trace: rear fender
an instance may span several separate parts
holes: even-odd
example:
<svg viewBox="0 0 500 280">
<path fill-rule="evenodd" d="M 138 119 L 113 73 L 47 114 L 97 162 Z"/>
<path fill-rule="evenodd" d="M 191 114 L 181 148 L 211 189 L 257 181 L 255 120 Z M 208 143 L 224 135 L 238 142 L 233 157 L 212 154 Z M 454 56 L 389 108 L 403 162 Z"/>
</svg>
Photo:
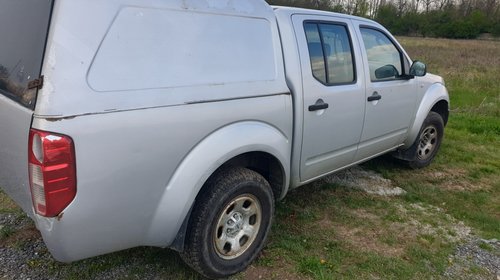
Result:
<svg viewBox="0 0 500 280">
<path fill-rule="evenodd" d="M 290 154 L 291 144 L 289 139 L 278 129 L 266 123 L 254 121 L 245 121 L 231 124 L 219 129 L 205 138 L 196 146 L 190 152 L 181 163 L 167 184 L 156 210 L 152 217 L 147 239 L 145 245 L 165 247 L 170 245 L 173 241 L 191 209 L 198 193 L 210 175 L 226 162 L 231 159 L 244 153 L 257 151 L 271 154 L 281 162 L 285 175 L 285 188 L 289 186 Z M 288 190 L 284 189 L 283 194 Z"/>
</svg>

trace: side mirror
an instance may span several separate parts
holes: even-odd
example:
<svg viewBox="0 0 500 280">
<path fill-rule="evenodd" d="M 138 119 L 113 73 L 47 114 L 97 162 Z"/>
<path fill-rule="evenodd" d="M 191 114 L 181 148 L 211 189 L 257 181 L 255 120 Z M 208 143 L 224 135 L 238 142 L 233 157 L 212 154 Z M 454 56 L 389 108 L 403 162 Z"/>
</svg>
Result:
<svg viewBox="0 0 500 280">
<path fill-rule="evenodd" d="M 427 72 L 426 67 L 426 65 L 422 62 L 418 61 L 414 61 L 411 67 L 410 68 L 409 75 L 421 77 L 421 76 L 425 76 Z"/>
<path fill-rule="evenodd" d="M 399 75 L 398 70 L 394 67 L 396 66 L 392 65 L 388 64 L 388 65 L 383 66 L 375 70 L 375 77 L 378 79 L 384 79 L 393 77 L 397 77 Z"/>
</svg>

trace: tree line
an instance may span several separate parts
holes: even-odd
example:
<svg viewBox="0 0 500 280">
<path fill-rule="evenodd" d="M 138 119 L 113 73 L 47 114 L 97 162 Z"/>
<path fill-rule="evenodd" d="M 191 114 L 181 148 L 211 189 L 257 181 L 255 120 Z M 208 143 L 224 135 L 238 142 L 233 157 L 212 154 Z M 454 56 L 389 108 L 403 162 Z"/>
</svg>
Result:
<svg viewBox="0 0 500 280">
<path fill-rule="evenodd" d="M 396 35 L 473 39 L 484 33 L 488 33 L 496 37 L 500 37 L 500 0 L 266 0 L 269 4 L 276 5 L 298 7 L 344 13 L 373 19 L 380 23 Z"/>
</svg>

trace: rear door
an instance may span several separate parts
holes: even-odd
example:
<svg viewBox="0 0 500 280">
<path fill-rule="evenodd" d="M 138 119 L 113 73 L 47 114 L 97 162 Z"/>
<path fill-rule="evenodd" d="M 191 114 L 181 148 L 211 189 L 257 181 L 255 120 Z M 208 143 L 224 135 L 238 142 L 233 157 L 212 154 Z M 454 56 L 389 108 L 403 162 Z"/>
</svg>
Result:
<svg viewBox="0 0 500 280">
<path fill-rule="evenodd" d="M 307 181 L 352 163 L 357 149 L 362 130 L 365 106 L 364 101 L 365 91 L 363 67 L 360 61 L 360 50 L 350 21 L 341 17 L 329 16 L 316 16 L 294 15 L 292 18 L 299 48 L 303 82 L 303 132 L 300 175 L 302 181 Z"/>
<path fill-rule="evenodd" d="M 42 61 L 45 47 L 53 0 L 2 0 L 0 4 L 0 187 L 20 205 L 27 213 L 31 213 L 31 197 L 28 184 L 28 167 L 27 160 L 28 136 L 36 100 L 37 88 L 33 82 L 40 77 Z"/>
</svg>

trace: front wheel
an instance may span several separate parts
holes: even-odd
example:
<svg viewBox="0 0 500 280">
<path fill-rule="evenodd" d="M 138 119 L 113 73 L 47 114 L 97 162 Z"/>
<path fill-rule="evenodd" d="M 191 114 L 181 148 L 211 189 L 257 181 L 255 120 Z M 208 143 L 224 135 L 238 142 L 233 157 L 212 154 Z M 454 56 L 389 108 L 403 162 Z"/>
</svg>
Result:
<svg viewBox="0 0 500 280">
<path fill-rule="evenodd" d="M 270 229 L 274 212 L 274 197 L 269 183 L 259 174 L 247 168 L 235 167 L 221 171 L 208 181 L 198 196 L 189 223 L 184 252 L 180 254 L 185 262 L 198 272 L 210 278 L 218 278 L 225 277 L 239 272 L 246 268 L 258 255 L 262 249 Z"/>
<path fill-rule="evenodd" d="M 409 150 L 414 151 L 413 159 L 409 161 L 410 167 L 415 168 L 422 168 L 427 166 L 430 164 L 437 153 L 440 147 L 444 133 L 444 123 L 442 117 L 438 113 L 434 112 L 430 112 L 424 121 L 420 131 L 414 143 Z"/>
</svg>

